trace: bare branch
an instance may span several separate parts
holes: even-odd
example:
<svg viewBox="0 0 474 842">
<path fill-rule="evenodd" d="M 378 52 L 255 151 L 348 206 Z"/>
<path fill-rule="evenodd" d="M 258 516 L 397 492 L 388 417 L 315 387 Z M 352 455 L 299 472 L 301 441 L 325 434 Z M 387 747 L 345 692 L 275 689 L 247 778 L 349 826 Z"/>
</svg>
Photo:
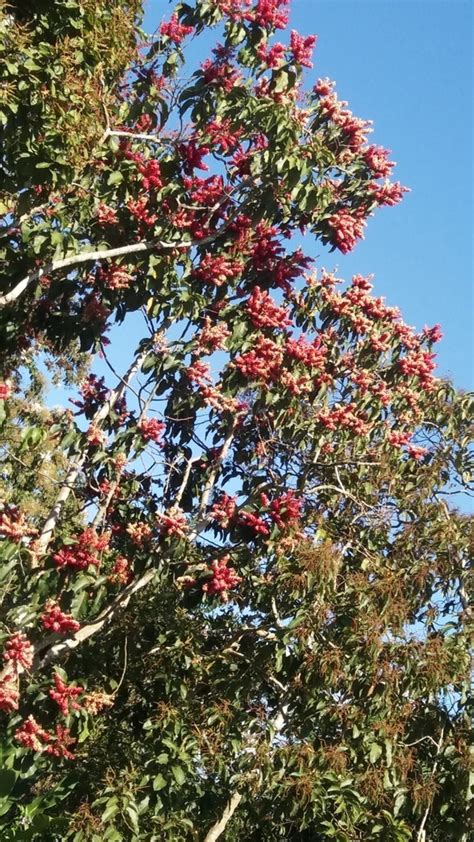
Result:
<svg viewBox="0 0 474 842">
<path fill-rule="evenodd" d="M 242 800 L 242 794 L 238 792 L 234 792 L 226 806 L 221 817 L 211 828 L 206 835 L 204 842 L 215 842 L 222 834 L 225 830 L 228 823 Z"/>
</svg>

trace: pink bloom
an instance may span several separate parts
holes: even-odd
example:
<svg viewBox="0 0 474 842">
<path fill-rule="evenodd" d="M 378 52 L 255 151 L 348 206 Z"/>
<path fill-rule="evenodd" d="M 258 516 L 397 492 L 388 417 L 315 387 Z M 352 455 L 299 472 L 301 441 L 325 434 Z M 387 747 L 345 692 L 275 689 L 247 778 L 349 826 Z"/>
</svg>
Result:
<svg viewBox="0 0 474 842">
<path fill-rule="evenodd" d="M 6 713 L 10 713 L 18 709 L 20 696 L 18 685 L 19 684 L 17 675 L 12 673 L 6 673 L 0 680 L 0 710 L 2 710 Z"/>
<path fill-rule="evenodd" d="M 293 54 L 294 61 L 298 64 L 311 69 L 313 65 L 311 60 L 313 51 L 318 37 L 312 35 L 305 37 L 302 36 L 296 31 L 292 29 L 290 39 L 290 48 Z"/>
<path fill-rule="evenodd" d="M 23 747 L 32 749 L 36 752 L 42 752 L 46 748 L 45 743 L 51 739 L 51 735 L 41 727 L 31 714 L 15 732 L 15 738 Z"/>
<path fill-rule="evenodd" d="M 11 385 L 7 382 L 2 382 L 4 383 L 0 383 L 0 400 L 5 400 L 9 398 L 11 394 L 12 390 L 12 389 Z"/>
<path fill-rule="evenodd" d="M 228 591 L 235 588 L 242 581 L 241 577 L 237 575 L 235 569 L 227 566 L 230 559 L 230 555 L 226 555 L 219 560 L 213 560 L 210 566 L 211 568 L 212 578 L 202 586 L 202 591 L 210 595 L 219 594 L 223 602 L 228 602 Z"/>
<path fill-rule="evenodd" d="M 57 603 L 49 599 L 45 606 L 45 610 L 41 616 L 41 620 L 45 629 L 62 634 L 74 633 L 79 630 L 80 624 L 71 614 L 67 614 L 62 611 Z"/>
<path fill-rule="evenodd" d="M 21 631 L 10 636 L 5 645 L 6 649 L 4 656 L 4 660 L 12 663 L 14 669 L 16 670 L 18 665 L 27 671 L 32 667 L 34 655 L 34 650 L 33 646 L 25 635 Z"/>
<path fill-rule="evenodd" d="M 259 286 L 255 286 L 246 304 L 246 310 L 254 327 L 284 328 L 291 325 L 292 323 L 288 316 L 288 311 L 286 307 L 277 306 L 267 291 L 262 291 Z"/>
<path fill-rule="evenodd" d="M 163 432 L 166 428 L 166 424 L 155 419 L 150 419 L 142 418 L 138 424 L 137 428 L 140 434 L 145 441 L 149 441 L 160 442 L 161 437 Z"/>
<path fill-rule="evenodd" d="M 194 27 L 180 24 L 177 14 L 175 12 L 168 22 L 163 22 L 160 27 L 160 34 L 163 36 L 168 38 L 175 43 L 178 44 L 182 43 L 183 38 L 190 34 L 194 31 Z"/>
<path fill-rule="evenodd" d="M 388 177 L 396 162 L 387 161 L 390 152 L 382 147 L 374 145 L 372 145 L 363 151 L 363 157 L 372 174 L 375 178 Z"/>
<path fill-rule="evenodd" d="M 77 696 L 81 695 L 85 689 L 79 686 L 75 687 L 66 684 L 57 672 L 54 676 L 55 689 L 49 689 L 49 697 L 58 704 L 64 717 L 68 716 L 70 711 L 69 704 L 73 710 L 79 710 L 80 706 L 75 700 Z"/>
</svg>

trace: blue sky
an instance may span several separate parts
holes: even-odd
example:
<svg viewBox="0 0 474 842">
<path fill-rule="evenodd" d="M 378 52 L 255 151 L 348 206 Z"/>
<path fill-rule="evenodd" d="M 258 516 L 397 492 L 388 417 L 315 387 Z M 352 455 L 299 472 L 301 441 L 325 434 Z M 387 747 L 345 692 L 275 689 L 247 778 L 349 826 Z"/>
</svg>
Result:
<svg viewBox="0 0 474 842">
<path fill-rule="evenodd" d="M 292 0 L 290 26 L 305 34 L 319 35 L 313 70 L 306 73 L 308 86 L 319 76 L 328 76 L 336 81 L 338 94 L 357 116 L 375 121 L 371 141 L 389 148 L 398 164 L 394 177 L 413 190 L 398 207 L 381 209 L 368 223 L 366 237 L 350 255 L 324 254 L 320 246 L 306 238 L 304 248 L 311 255 L 322 255 L 318 263 L 332 269 L 337 264 L 340 277 L 374 273 L 375 293 L 386 296 L 388 303 L 399 306 L 407 322 L 419 328 L 441 322 L 445 336 L 438 348 L 439 374 L 450 376 L 459 388 L 474 387 L 473 305 L 472 213 L 472 7 L 463 0 Z M 163 17 L 169 17 L 170 5 L 162 0 L 148 0 L 145 29 L 152 32 Z M 284 33 L 278 32 L 278 40 L 284 40 Z"/>
</svg>

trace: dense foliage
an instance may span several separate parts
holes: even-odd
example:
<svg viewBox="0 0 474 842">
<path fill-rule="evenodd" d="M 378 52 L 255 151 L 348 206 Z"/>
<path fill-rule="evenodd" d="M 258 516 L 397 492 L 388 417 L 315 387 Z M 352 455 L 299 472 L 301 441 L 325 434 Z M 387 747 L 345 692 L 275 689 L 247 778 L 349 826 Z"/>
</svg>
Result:
<svg viewBox="0 0 474 842">
<path fill-rule="evenodd" d="M 287 45 L 271 39 L 288 25 L 288 0 L 200 0 L 175 5 L 152 38 L 139 30 L 141 9 L 137 0 L 47 0 L 3 4 L 0 13 L 2 72 L 1 294 L 0 505 L 2 612 L 0 823 L 4 840 L 251 840 L 467 840 L 469 791 L 468 598 L 469 525 L 459 495 L 470 488 L 472 399 L 435 376 L 433 345 L 441 337 L 438 326 L 417 332 L 404 323 L 398 310 L 371 294 L 371 279 L 357 275 L 346 285 L 307 257 L 298 245 L 300 232 L 344 253 L 353 248 L 376 209 L 399 202 L 406 188 L 388 180 L 393 166 L 385 149 L 369 144 L 370 123 L 354 116 L 326 78 L 304 94 L 301 75 L 310 64 L 315 37 L 284 32 Z M 52 370 L 70 406 L 49 407 L 43 376 Z M 184 62 L 188 45 L 207 48 L 214 33 L 216 47 L 196 69 Z M 119 373 L 114 366 L 116 348 L 129 367 Z"/>
</svg>

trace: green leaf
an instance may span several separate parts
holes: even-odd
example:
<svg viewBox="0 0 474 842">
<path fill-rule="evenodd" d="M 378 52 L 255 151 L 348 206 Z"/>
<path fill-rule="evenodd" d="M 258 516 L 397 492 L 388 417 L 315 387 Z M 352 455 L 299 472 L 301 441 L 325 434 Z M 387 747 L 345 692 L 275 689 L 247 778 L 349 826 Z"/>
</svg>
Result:
<svg viewBox="0 0 474 842">
<path fill-rule="evenodd" d="M 17 774 L 13 769 L 0 768 L 0 797 L 4 798 L 10 793 L 17 779 Z"/>
<path fill-rule="evenodd" d="M 171 766 L 172 772 L 177 784 L 182 787 L 186 779 L 185 774 L 181 766 L 176 765 Z"/>
<path fill-rule="evenodd" d="M 369 758 L 370 762 L 374 764 L 379 759 L 382 754 L 383 750 L 382 746 L 377 743 L 372 743 L 370 750 Z"/>
</svg>

